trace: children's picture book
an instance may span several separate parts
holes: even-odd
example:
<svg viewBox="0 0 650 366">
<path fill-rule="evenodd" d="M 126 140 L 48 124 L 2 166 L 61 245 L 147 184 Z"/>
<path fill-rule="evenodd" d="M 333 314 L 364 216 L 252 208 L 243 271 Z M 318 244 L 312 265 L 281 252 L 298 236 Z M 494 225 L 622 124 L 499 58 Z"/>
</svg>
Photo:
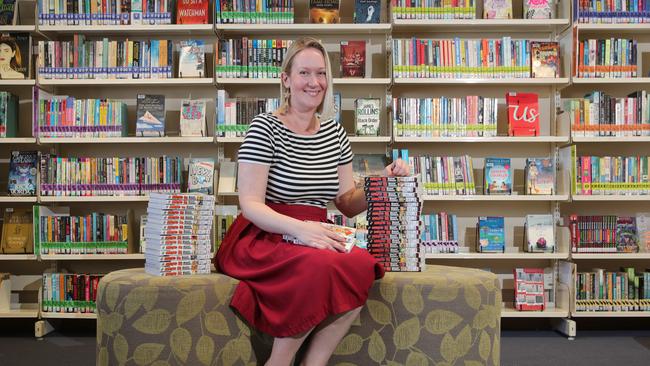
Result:
<svg viewBox="0 0 650 366">
<path fill-rule="evenodd" d="M 356 246 L 358 241 L 356 237 L 356 228 L 344 226 L 321 222 L 318 222 L 322 225 L 336 233 L 345 238 L 344 244 L 346 253 L 350 252 L 354 246 Z M 305 244 L 297 238 L 293 237 L 292 235 L 284 234 L 282 239 L 292 244 L 305 245 Z"/>
<path fill-rule="evenodd" d="M 11 93 L 4 91 L 0 91 L 0 138 L 12 137 L 16 137 L 18 125 L 19 110 L 18 97 Z"/>
<path fill-rule="evenodd" d="M 551 253 L 555 251 L 555 246 L 554 223 L 553 216 L 550 214 L 528 214 L 526 217 L 526 250 L 529 252 L 546 252 Z"/>
<path fill-rule="evenodd" d="M 185 40 L 180 42 L 179 65 L 178 70 L 180 78 L 205 77 L 205 42 L 202 40 Z"/>
<path fill-rule="evenodd" d="M 138 94 L 136 111 L 137 115 L 136 130 L 136 135 L 146 137 L 160 137 L 165 136 L 165 95 L 154 95 Z"/>
<path fill-rule="evenodd" d="M 31 48 L 31 37 L 29 33 L 2 33 L 0 36 L 0 61 L 0 79 L 29 79 L 31 74 L 30 70 Z"/>
<path fill-rule="evenodd" d="M 21 254 L 34 253 L 33 228 L 33 212 L 32 208 L 26 208 L 6 208 L 4 214 L 2 230 L 2 238 L 0 244 L 2 253 L 7 254 Z"/>
<path fill-rule="evenodd" d="M 485 159 L 484 178 L 484 194 L 489 195 L 507 195 L 512 194 L 512 183 L 511 160 L 510 158 L 496 158 L 488 157 Z"/>
<path fill-rule="evenodd" d="M 354 23 L 380 23 L 381 9 L 381 0 L 355 0 Z"/>
<path fill-rule="evenodd" d="M 188 192 L 196 192 L 211 195 L 214 193 L 214 180 L 215 164 L 214 159 L 208 158 L 192 158 L 189 163 L 188 182 Z"/>
<path fill-rule="evenodd" d="M 357 77 L 361 78 L 365 77 L 366 53 L 366 41 L 356 41 L 342 41 L 340 44 L 340 55 L 341 77 Z"/>
<path fill-rule="evenodd" d="M 540 136 L 540 114 L 538 98 L 538 94 L 534 93 L 526 93 L 510 92 L 506 94 L 506 101 L 508 108 L 508 126 L 509 136 Z"/>
<path fill-rule="evenodd" d="M 556 178 L 554 160 L 550 158 L 526 158 L 525 179 L 525 193 L 528 195 L 552 195 L 556 193 L 555 184 L 555 176 Z"/>
<path fill-rule="evenodd" d="M 381 102 L 379 98 L 360 98 L 355 100 L 355 117 L 356 135 L 361 136 L 375 136 L 379 135 L 380 127 L 380 120 Z"/>
<path fill-rule="evenodd" d="M 617 252 L 622 253 L 635 253 L 639 252 L 639 240 L 636 222 L 636 217 L 628 217 L 618 216 L 616 222 L 616 242 Z"/>
<path fill-rule="evenodd" d="M 17 0 L 0 0 L 0 25 L 15 25 L 15 14 L 16 4 Z"/>
<path fill-rule="evenodd" d="M 208 17 L 209 11 L 208 12 L 209 0 L 177 0 L 176 24 L 208 24 Z"/>
<path fill-rule="evenodd" d="M 38 163 L 39 158 L 38 151 L 12 151 L 10 161 L 8 183 L 8 191 L 10 196 L 36 196 L 37 175 Z"/>
<path fill-rule="evenodd" d="M 336 91 L 333 95 L 334 99 L 334 120 L 339 123 L 341 123 L 341 93 Z"/>
<path fill-rule="evenodd" d="M 512 19 L 513 15 L 512 0 L 484 0 L 483 17 L 485 19 Z"/>
<path fill-rule="evenodd" d="M 309 0 L 309 17 L 311 23 L 322 23 L 329 24 L 340 23 L 340 17 L 339 12 L 340 0 Z"/>
<path fill-rule="evenodd" d="M 556 15 L 555 7 L 556 5 L 555 0 L 523 0 L 523 13 L 524 19 L 554 19 Z"/>
<path fill-rule="evenodd" d="M 353 158 L 353 177 L 356 187 L 361 188 L 364 186 L 364 180 L 366 176 L 382 175 L 385 168 L 388 164 L 387 157 L 382 154 L 355 154 Z"/>
<path fill-rule="evenodd" d="M 541 311 L 545 309 L 544 282 L 544 268 L 515 268 L 514 271 L 515 309 L 522 311 Z"/>
<path fill-rule="evenodd" d="M 559 46 L 559 42 L 537 41 L 530 41 L 531 67 L 531 77 L 536 78 L 555 78 L 559 77 L 559 67 L 560 63 Z"/>
<path fill-rule="evenodd" d="M 180 122 L 180 136 L 190 136 L 199 137 L 206 136 L 206 100 L 195 100 L 185 99 L 181 101 Z"/>
<path fill-rule="evenodd" d="M 479 217 L 478 230 L 478 243 L 477 252 L 505 252 L 505 226 L 504 217 L 489 217 L 483 216 Z"/>
</svg>

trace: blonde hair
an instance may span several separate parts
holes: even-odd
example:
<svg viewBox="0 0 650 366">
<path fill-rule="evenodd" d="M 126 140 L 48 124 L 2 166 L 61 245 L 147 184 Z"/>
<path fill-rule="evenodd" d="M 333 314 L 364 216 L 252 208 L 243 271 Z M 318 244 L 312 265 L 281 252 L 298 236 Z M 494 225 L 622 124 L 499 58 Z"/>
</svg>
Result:
<svg viewBox="0 0 650 366">
<path fill-rule="evenodd" d="M 333 85 L 331 67 L 328 55 L 323 45 L 319 40 L 312 37 L 302 37 L 293 41 L 288 49 L 282 64 L 282 72 L 290 75 L 294 59 L 297 54 L 305 49 L 312 48 L 320 51 L 324 58 L 327 86 L 323 100 L 316 111 L 322 121 L 323 120 L 333 117 L 334 113 L 334 99 L 332 89 Z M 285 87 L 283 81 L 280 84 L 280 106 L 277 112 L 284 114 L 288 112 L 290 105 L 290 89 Z"/>
</svg>

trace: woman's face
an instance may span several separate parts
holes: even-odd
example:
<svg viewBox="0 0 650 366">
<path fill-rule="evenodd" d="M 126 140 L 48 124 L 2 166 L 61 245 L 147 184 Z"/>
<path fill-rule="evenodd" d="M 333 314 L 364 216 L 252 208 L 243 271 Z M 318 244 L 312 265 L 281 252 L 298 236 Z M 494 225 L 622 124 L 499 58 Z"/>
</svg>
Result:
<svg viewBox="0 0 650 366">
<path fill-rule="evenodd" d="M 290 88 L 291 98 L 291 106 L 300 110 L 317 109 L 322 102 L 328 86 L 327 84 L 326 65 L 322 53 L 316 49 L 312 48 L 306 48 L 295 55 L 293 61 L 291 73 L 283 79 L 284 86 Z"/>
<path fill-rule="evenodd" d="M 8 64 L 15 55 L 15 53 L 9 45 L 5 43 L 0 43 L 0 64 Z"/>
</svg>

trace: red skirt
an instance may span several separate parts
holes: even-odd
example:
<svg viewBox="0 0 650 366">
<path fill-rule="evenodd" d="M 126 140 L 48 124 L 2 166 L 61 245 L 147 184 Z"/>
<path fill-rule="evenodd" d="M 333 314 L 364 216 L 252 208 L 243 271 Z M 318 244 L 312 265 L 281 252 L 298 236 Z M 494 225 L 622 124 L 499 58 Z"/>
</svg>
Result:
<svg viewBox="0 0 650 366">
<path fill-rule="evenodd" d="M 275 337 L 294 336 L 309 330 L 330 316 L 348 311 L 365 304 L 369 290 L 375 280 L 383 277 L 384 269 L 367 251 L 355 247 L 350 253 L 341 253 L 292 244 L 283 241 L 282 235 L 263 231 L 240 214 L 229 229 L 215 257 L 215 264 L 219 271 L 241 281 L 235 291 L 230 305 L 252 326 L 258 330 Z M 326 222 L 326 209 L 309 206 L 266 203 L 276 212 L 302 220 Z"/>
</svg>

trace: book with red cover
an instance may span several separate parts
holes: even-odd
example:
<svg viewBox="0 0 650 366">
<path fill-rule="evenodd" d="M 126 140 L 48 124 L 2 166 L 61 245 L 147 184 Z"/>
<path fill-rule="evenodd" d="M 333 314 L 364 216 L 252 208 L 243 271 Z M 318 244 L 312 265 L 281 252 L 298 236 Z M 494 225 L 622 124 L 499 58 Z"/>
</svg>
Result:
<svg viewBox="0 0 650 366">
<path fill-rule="evenodd" d="M 506 95 L 506 101 L 508 108 L 508 126 L 509 136 L 536 136 L 540 135 L 539 108 L 538 95 L 535 93 L 521 93 L 511 92 Z"/>
<path fill-rule="evenodd" d="M 541 268 L 515 268 L 514 273 L 515 309 L 522 311 L 543 311 L 545 308 L 544 279 L 544 270 Z"/>
<path fill-rule="evenodd" d="M 340 52 L 341 74 L 342 77 L 365 77 L 366 49 L 366 41 L 342 41 L 340 45 Z"/>
<path fill-rule="evenodd" d="M 177 0 L 176 24 L 208 24 L 208 10 L 209 0 Z"/>
</svg>

